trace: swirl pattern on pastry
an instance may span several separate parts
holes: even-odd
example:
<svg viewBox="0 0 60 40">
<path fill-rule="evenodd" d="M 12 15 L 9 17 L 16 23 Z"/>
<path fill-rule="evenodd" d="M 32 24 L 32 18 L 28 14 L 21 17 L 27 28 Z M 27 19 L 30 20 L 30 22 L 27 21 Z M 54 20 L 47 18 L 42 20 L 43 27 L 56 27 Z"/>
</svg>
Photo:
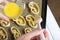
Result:
<svg viewBox="0 0 60 40">
<path fill-rule="evenodd" d="M 4 20 L 0 20 L 1 22 L 0 21 L 1 26 L 5 27 L 9 27 L 10 26 L 10 22 Z"/>
<path fill-rule="evenodd" d="M 14 38 L 15 39 L 16 39 L 21 36 L 21 34 L 19 30 L 14 26 L 12 27 L 11 28 L 11 33 L 13 34 Z"/>
<path fill-rule="evenodd" d="M 28 4 L 28 5 L 30 9 L 31 13 L 36 14 L 38 14 L 40 11 L 39 5 L 35 2 L 33 2 L 33 1 Z"/>
<path fill-rule="evenodd" d="M 0 40 L 7 40 L 8 38 L 8 36 L 6 30 L 2 27 L 0 27 Z"/>
<path fill-rule="evenodd" d="M 34 22 L 35 19 L 33 15 L 27 15 L 26 18 L 27 21 L 29 21 L 33 20 Z"/>
<path fill-rule="evenodd" d="M 26 22 L 23 16 L 19 16 L 17 19 L 16 23 L 21 26 L 25 26 L 26 24 Z"/>
<path fill-rule="evenodd" d="M 35 28 L 37 28 L 38 27 L 38 23 L 37 25 L 34 21 L 29 21 L 28 23 L 30 27 Z"/>
<path fill-rule="evenodd" d="M 26 32 L 24 33 L 28 33 L 32 31 L 33 30 L 29 27 L 27 29 L 26 27 L 24 31 Z"/>
</svg>

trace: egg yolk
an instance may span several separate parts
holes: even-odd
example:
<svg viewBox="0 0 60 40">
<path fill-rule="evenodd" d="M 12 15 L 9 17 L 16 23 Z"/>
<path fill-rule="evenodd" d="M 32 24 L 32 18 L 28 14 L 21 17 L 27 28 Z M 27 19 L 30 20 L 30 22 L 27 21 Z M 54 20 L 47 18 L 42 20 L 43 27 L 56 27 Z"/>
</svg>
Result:
<svg viewBox="0 0 60 40">
<path fill-rule="evenodd" d="M 22 13 L 22 11 L 21 7 L 19 7 L 16 3 L 10 2 L 6 4 L 4 8 L 4 12 L 6 16 L 10 17 L 8 18 L 13 18 L 17 16 Z"/>
</svg>

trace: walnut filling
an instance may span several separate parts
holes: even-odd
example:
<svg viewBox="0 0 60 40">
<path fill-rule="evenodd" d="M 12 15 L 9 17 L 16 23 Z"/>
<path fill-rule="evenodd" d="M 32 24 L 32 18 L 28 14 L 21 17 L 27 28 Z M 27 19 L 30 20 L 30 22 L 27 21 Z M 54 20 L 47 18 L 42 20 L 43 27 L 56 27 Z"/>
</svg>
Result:
<svg viewBox="0 0 60 40">
<path fill-rule="evenodd" d="M 2 20 L 1 20 L 0 24 L 1 22 L 1 26 L 7 27 L 10 26 L 10 22 L 9 22 Z"/>
<path fill-rule="evenodd" d="M 0 27 L 0 40 L 7 40 L 8 37 L 7 34 L 6 30 L 4 28 Z"/>
<path fill-rule="evenodd" d="M 11 31 L 15 39 L 16 39 L 21 36 L 21 34 L 19 30 L 14 26 L 12 28 L 11 26 Z"/>
<path fill-rule="evenodd" d="M 38 14 L 40 11 L 40 9 L 37 3 L 33 2 L 30 2 L 28 6 L 29 6 L 30 9 L 33 14 Z"/>
<path fill-rule="evenodd" d="M 29 21 L 28 24 L 29 22 L 29 26 L 31 26 L 33 28 L 37 28 L 39 26 L 33 21 Z"/>
<path fill-rule="evenodd" d="M 30 28 L 25 28 L 24 32 L 25 30 L 25 33 L 28 33 L 32 31 L 32 29 Z"/>
</svg>

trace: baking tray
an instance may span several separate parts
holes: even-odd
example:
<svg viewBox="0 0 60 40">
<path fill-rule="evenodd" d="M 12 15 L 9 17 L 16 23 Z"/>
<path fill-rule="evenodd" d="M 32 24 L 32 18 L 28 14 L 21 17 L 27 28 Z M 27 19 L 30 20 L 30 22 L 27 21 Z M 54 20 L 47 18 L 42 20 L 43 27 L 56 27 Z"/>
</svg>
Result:
<svg viewBox="0 0 60 40">
<path fill-rule="evenodd" d="M 28 15 L 32 15 L 34 14 L 30 14 L 29 10 L 27 5 L 28 5 L 29 2 L 33 1 L 37 3 L 39 5 L 40 9 L 40 13 L 38 15 L 34 15 L 35 19 L 36 20 L 39 15 L 43 20 L 41 24 L 42 28 L 45 28 L 46 22 L 46 12 L 47 4 L 47 0 L 22 0 L 24 1 L 20 0 L 20 4 L 19 5 L 19 1 L 17 2 L 16 0 L 16 2 L 19 6 L 23 1 L 26 5 L 26 7 L 22 15 L 22 16 L 26 17 Z M 30 27 L 31 28 L 29 25 L 24 26 L 22 27 L 23 26 L 18 26 L 16 23 L 11 20 L 11 22 L 9 23 L 11 23 L 10 27 L 6 28 L 4 27 L 6 30 L 8 34 L 7 33 L 8 37 L 8 40 L 14 40 L 13 35 L 11 33 L 10 29 L 12 26 L 16 26 L 16 29 L 17 27 L 19 31 L 20 29 L 21 35 L 25 34 L 24 31 L 25 28 Z M 39 29 L 39 27 L 35 28 L 32 28 L 33 31 L 34 30 Z M 28 23 L 27 22 L 27 24 L 28 24 Z"/>
<path fill-rule="evenodd" d="M 42 28 L 46 28 L 46 23 L 47 11 L 47 1 L 49 0 L 43 0 L 42 3 L 42 11 L 41 16 L 43 20 L 41 24 Z"/>
</svg>

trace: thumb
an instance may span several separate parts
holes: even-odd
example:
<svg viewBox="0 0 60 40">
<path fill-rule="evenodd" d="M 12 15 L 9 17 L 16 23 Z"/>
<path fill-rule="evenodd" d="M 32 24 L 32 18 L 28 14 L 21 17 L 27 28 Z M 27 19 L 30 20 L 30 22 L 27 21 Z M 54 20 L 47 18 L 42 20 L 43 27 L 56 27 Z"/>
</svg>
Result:
<svg viewBox="0 0 60 40">
<path fill-rule="evenodd" d="M 0 3 L 4 2 L 2 1 L 4 0 L 0 0 Z"/>
<path fill-rule="evenodd" d="M 26 34 L 26 36 L 30 39 L 33 37 L 40 35 L 40 30 L 36 30 L 30 33 Z"/>
<path fill-rule="evenodd" d="M 28 33 L 18 38 L 17 40 L 29 40 L 34 37 L 40 35 L 40 30 L 36 30 L 30 33 Z"/>
<path fill-rule="evenodd" d="M 1 13 L 0 14 L 0 18 L 4 20 L 9 21 L 9 18 L 8 18 Z"/>
<path fill-rule="evenodd" d="M 45 30 L 47 29 L 42 29 L 41 32 L 40 36 L 41 40 L 49 40 L 49 36 L 47 31 Z"/>
</svg>

